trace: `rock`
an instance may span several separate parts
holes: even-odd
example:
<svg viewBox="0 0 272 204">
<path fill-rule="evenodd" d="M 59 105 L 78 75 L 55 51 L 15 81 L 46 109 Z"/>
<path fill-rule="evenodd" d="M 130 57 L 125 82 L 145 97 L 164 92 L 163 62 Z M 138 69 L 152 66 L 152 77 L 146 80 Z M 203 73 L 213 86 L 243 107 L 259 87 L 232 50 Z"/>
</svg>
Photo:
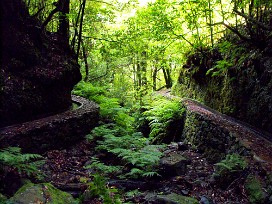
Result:
<svg viewBox="0 0 272 204">
<path fill-rule="evenodd" d="M 190 164 L 190 160 L 186 158 L 180 154 L 176 152 L 170 152 L 170 153 L 161 158 L 160 163 L 161 175 L 169 177 L 170 176 L 178 176 L 186 174 L 187 169 L 187 165 Z"/>
<path fill-rule="evenodd" d="M 225 155 L 227 151 L 231 145 L 230 141 L 234 139 L 230 133 L 225 129 L 215 124 L 209 119 L 202 115 L 197 112 L 192 111 L 188 109 L 186 113 L 185 125 L 184 126 L 183 137 L 185 140 L 185 142 L 195 146 L 199 151 L 204 153 L 208 160 L 212 162 L 217 162 L 221 160 Z"/>
<path fill-rule="evenodd" d="M 38 203 L 57 204 L 55 203 L 62 204 L 77 204 L 78 202 L 69 194 L 65 192 L 61 191 L 56 188 L 51 184 L 47 183 L 39 184 L 28 183 L 30 184 L 26 184 L 19 189 L 12 198 L 9 199 L 9 202 L 15 204 L 21 204 Z"/>
<path fill-rule="evenodd" d="M 169 204 L 198 204 L 198 200 L 194 198 L 184 196 L 173 193 L 165 195 L 157 195 L 153 193 L 148 193 L 145 198 L 148 202 L 148 203 L 152 203 Z"/>
<path fill-rule="evenodd" d="M 199 203 L 202 204 L 213 204 L 213 202 L 211 201 L 209 201 L 211 200 L 204 196 L 201 196 L 201 199 Z"/>
<path fill-rule="evenodd" d="M 181 151 L 185 151 L 189 149 L 188 145 L 182 142 L 178 142 L 178 150 Z"/>
<path fill-rule="evenodd" d="M 56 34 L 47 33 L 40 29 L 40 23 L 34 18 L 30 16 L 23 2 L 19 0 L 2 0 L 0 4 L 1 34 L 0 48 L 1 48 L 0 93 L 0 127 L 31 120 L 40 117 L 68 109 L 71 105 L 71 91 L 76 83 L 81 80 L 80 68 L 74 55 L 69 46 L 62 43 L 61 37 Z"/>
</svg>

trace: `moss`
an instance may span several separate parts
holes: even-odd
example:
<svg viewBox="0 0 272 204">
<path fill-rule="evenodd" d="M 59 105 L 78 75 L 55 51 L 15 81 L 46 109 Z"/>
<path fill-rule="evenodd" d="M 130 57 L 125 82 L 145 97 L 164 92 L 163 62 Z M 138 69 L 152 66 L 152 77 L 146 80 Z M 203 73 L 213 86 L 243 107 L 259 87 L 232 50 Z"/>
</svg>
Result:
<svg viewBox="0 0 272 204">
<path fill-rule="evenodd" d="M 21 187 L 9 201 L 12 203 L 31 203 L 36 202 L 52 204 L 76 204 L 77 202 L 73 199 L 72 195 L 71 195 L 56 188 L 51 184 L 50 183 L 46 183 L 38 184 L 28 183 Z"/>
<path fill-rule="evenodd" d="M 262 189 L 262 185 L 259 179 L 254 176 L 251 175 L 247 178 L 245 186 L 247 194 L 249 198 L 250 203 L 254 203 L 252 204 L 259 203 L 264 203 L 265 199 L 265 195 Z"/>
<path fill-rule="evenodd" d="M 183 204 L 197 204 L 199 203 L 197 199 L 190 197 L 188 197 L 180 195 L 173 193 L 172 193 L 168 195 L 159 195 L 157 200 L 158 201 L 161 203 L 166 203 Z"/>
</svg>

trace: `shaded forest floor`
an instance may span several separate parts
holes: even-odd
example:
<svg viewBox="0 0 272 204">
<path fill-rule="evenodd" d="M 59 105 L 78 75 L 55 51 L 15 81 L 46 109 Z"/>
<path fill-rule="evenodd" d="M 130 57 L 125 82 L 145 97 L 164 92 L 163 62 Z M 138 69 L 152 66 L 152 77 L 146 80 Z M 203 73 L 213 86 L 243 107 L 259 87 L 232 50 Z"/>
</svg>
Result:
<svg viewBox="0 0 272 204">
<path fill-rule="evenodd" d="M 107 185 L 111 188 L 118 188 L 122 195 L 122 200 L 126 202 L 137 203 L 163 203 L 167 201 L 167 198 L 158 196 L 173 193 L 180 195 L 196 198 L 200 203 L 249 203 L 249 198 L 247 194 L 245 185 L 248 175 L 253 175 L 257 177 L 261 183 L 265 183 L 265 180 L 272 168 L 272 143 L 265 138 L 266 134 L 234 119 L 217 112 L 197 102 L 190 100 L 184 100 L 188 109 L 205 115 L 219 125 L 232 131 L 245 147 L 251 150 L 254 156 L 247 156 L 248 167 L 230 182 L 226 182 L 214 179 L 215 166 L 206 159 L 203 153 L 188 145 L 182 144 L 181 146 L 177 143 L 170 143 L 164 152 L 164 156 L 179 155 L 186 159 L 182 166 L 178 166 L 179 170 L 184 167 L 182 172 L 172 174 L 168 172 L 159 176 L 153 178 L 135 179 L 120 179 L 110 175 Z M 46 175 L 46 180 L 60 189 L 68 192 L 77 197 L 87 189 L 86 181 L 92 181 L 91 170 L 83 167 L 88 165 L 91 157 L 96 156 L 97 152 L 94 151 L 96 144 L 92 142 L 83 141 L 68 149 L 48 151 L 45 155 L 46 163 L 43 168 L 43 171 Z M 99 157 L 104 159 L 107 164 L 112 164 L 116 165 L 116 158 L 112 155 L 105 153 L 100 153 Z M 102 203 L 98 198 L 84 202 L 87 203 Z M 163 92 L 159 94 L 171 97 L 168 92 Z"/>
</svg>

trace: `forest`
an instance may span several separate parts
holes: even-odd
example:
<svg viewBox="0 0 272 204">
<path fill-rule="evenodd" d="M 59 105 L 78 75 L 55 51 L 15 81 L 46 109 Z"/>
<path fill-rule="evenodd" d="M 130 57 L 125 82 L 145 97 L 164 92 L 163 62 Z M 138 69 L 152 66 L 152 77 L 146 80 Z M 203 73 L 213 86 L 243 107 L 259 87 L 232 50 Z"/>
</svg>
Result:
<svg viewBox="0 0 272 204">
<path fill-rule="evenodd" d="M 46 204 L 101 204 L 133 203 L 210 204 L 272 204 L 272 8 L 272 2 L 268 0 L 0 0 L 0 46 L 1 50 L 0 89 L 0 204 Z"/>
</svg>

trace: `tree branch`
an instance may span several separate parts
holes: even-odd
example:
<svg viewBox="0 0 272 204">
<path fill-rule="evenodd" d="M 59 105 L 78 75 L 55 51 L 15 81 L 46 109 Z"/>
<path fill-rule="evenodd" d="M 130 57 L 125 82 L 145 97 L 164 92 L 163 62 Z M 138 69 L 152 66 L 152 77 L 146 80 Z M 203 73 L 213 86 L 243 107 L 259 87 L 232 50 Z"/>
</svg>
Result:
<svg viewBox="0 0 272 204">
<path fill-rule="evenodd" d="M 242 40 L 246 41 L 250 41 L 251 39 L 241 34 L 238 30 L 223 22 L 216 22 L 218 23 L 208 24 L 206 25 L 212 26 L 219 25 L 223 25 L 234 33 Z"/>
<path fill-rule="evenodd" d="M 270 26 L 268 26 L 264 24 L 249 16 L 248 16 L 241 12 L 235 9 L 233 11 L 240 16 L 241 16 L 247 20 L 248 20 L 254 23 L 260 27 L 265 30 L 270 30 L 268 31 L 272 30 L 272 27 Z"/>
<path fill-rule="evenodd" d="M 60 11 L 58 7 L 56 7 L 56 8 L 52 10 L 42 25 L 41 28 L 43 30 L 51 20 L 54 14 Z"/>
<path fill-rule="evenodd" d="M 102 38 L 98 38 L 90 36 L 82 36 L 82 37 L 90 39 L 90 38 L 96 40 L 101 40 L 109 42 L 118 42 L 118 41 L 107 39 Z"/>
</svg>

